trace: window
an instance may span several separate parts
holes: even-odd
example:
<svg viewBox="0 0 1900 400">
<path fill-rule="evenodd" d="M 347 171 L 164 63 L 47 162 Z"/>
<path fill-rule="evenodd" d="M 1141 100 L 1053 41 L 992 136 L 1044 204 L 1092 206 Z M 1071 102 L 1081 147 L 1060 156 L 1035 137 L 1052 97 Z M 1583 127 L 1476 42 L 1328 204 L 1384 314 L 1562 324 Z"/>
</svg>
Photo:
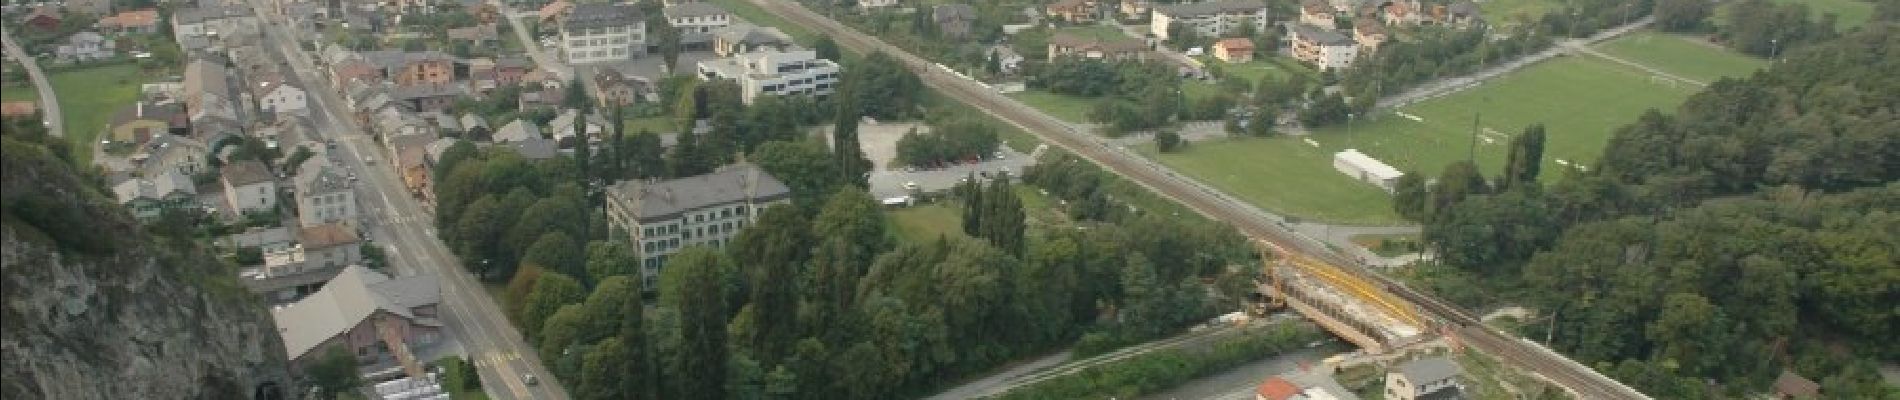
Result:
<svg viewBox="0 0 1900 400">
<path fill-rule="evenodd" d="M 611 50 L 611 55 L 616 56 L 622 56 L 626 55 L 626 50 L 623 48 L 615 48 Z"/>
<path fill-rule="evenodd" d="M 747 207 L 743 206 L 735 206 L 735 210 L 736 214 L 741 215 L 746 215 L 747 213 Z"/>
<path fill-rule="evenodd" d="M 694 217 L 694 223 L 700 223 L 704 221 L 704 215 L 702 214 L 695 214 Z"/>
<path fill-rule="evenodd" d="M 723 209 L 721 210 L 720 211 L 720 218 L 727 218 L 731 217 L 731 210 L 729 209 Z"/>
<path fill-rule="evenodd" d="M 584 40 L 570 40 L 569 43 L 570 47 L 583 47 L 587 45 L 587 42 Z"/>
<path fill-rule="evenodd" d="M 723 224 L 723 230 L 727 232 L 731 232 L 733 229 L 733 223 L 731 222 L 727 222 Z"/>
</svg>

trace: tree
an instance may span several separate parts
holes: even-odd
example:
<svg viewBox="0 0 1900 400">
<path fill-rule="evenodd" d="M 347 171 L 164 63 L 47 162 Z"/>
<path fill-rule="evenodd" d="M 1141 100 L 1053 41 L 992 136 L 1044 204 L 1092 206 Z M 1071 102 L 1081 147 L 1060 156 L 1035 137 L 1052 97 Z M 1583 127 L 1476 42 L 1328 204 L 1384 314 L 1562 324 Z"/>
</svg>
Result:
<svg viewBox="0 0 1900 400">
<path fill-rule="evenodd" d="M 1330 93 L 1319 97 L 1309 106 L 1301 112 L 1300 117 L 1301 123 L 1309 128 L 1326 126 L 1346 122 L 1350 109 L 1340 94 L 1336 93 Z"/>
<path fill-rule="evenodd" d="M 626 242 L 615 240 L 601 240 L 588 243 L 586 250 L 586 270 L 589 281 L 601 284 L 611 277 L 618 276 L 630 276 L 637 279 L 640 275 L 639 266 L 639 259 L 633 250 L 629 248 Z"/>
<path fill-rule="evenodd" d="M 557 272 L 543 272 L 536 280 L 532 291 L 526 298 L 521 310 L 520 322 L 524 335 L 529 338 L 541 338 L 539 334 L 547 319 L 559 310 L 563 306 L 578 303 L 586 299 L 587 293 L 580 283 L 572 278 Z"/>
<path fill-rule="evenodd" d="M 522 258 L 522 263 L 540 266 L 570 277 L 579 276 L 586 277 L 588 271 L 585 267 L 588 260 L 583 251 L 575 241 L 562 232 L 557 231 L 544 234 L 529 247 Z"/>
<path fill-rule="evenodd" d="M 711 172 L 714 166 L 710 151 L 697 134 L 690 130 L 684 130 L 679 133 L 677 143 L 667 157 L 665 161 L 669 175 L 676 177 L 696 176 Z"/>
<path fill-rule="evenodd" d="M 1259 107 L 1249 117 L 1246 129 L 1247 133 L 1259 137 L 1264 137 L 1271 136 L 1278 117 L 1276 110 L 1266 107 Z"/>
<path fill-rule="evenodd" d="M 829 35 L 821 35 L 816 40 L 813 46 L 815 52 L 815 56 L 818 58 L 836 61 L 842 61 L 842 56 L 838 44 Z"/>
<path fill-rule="evenodd" d="M 333 345 L 327 351 L 323 352 L 321 358 L 307 368 L 305 372 L 321 397 L 333 399 L 362 385 L 357 366 L 357 359 L 345 345 Z"/>
<path fill-rule="evenodd" d="M 810 228 L 801 211 L 794 207 L 778 206 L 764 210 L 755 224 L 743 230 L 734 238 L 729 247 L 733 258 L 742 269 L 747 282 L 749 306 L 755 311 L 755 331 L 759 333 L 752 341 L 743 344 L 752 349 L 754 358 L 767 363 L 776 363 L 790 352 L 793 342 L 797 337 L 797 313 L 798 295 L 795 283 L 814 241 L 810 236 Z"/>
<path fill-rule="evenodd" d="M 652 30 L 652 37 L 662 56 L 666 72 L 672 73 L 678 64 L 678 58 L 682 48 L 681 40 L 683 35 L 678 28 L 671 25 L 663 13 L 650 13 L 647 24 Z"/>
<path fill-rule="evenodd" d="M 795 141 L 772 141 L 764 143 L 753 153 L 748 155 L 748 159 L 773 176 L 778 177 L 788 186 L 795 200 L 802 204 L 815 204 L 834 192 L 845 182 L 839 179 L 842 175 L 836 172 L 838 165 L 822 143 L 811 140 Z"/>
<path fill-rule="evenodd" d="M 642 279 L 636 276 L 616 275 L 603 280 L 599 284 L 581 305 L 580 316 L 585 325 L 576 336 L 576 343 L 592 343 L 602 339 L 620 334 L 626 318 L 640 319 L 643 309 L 624 309 L 629 304 L 638 304 L 642 301 L 636 298 L 642 296 Z"/>
<path fill-rule="evenodd" d="M 522 319 L 522 312 L 539 279 L 542 272 L 540 267 L 529 265 L 516 270 L 505 288 L 504 299 L 505 313 L 519 324 Z"/>
<path fill-rule="evenodd" d="M 1416 172 L 1405 172 L 1394 184 L 1393 202 L 1395 212 L 1402 217 L 1415 222 L 1424 222 L 1426 215 L 1426 207 L 1429 195 L 1423 176 Z"/>
<path fill-rule="evenodd" d="M 1535 124 L 1526 128 L 1522 134 L 1513 138 L 1503 174 L 1499 176 L 1496 186 L 1498 191 L 1504 191 L 1518 185 L 1535 187 L 1537 183 L 1545 141 L 1545 127 L 1541 124 Z"/>
<path fill-rule="evenodd" d="M 663 146 L 659 135 L 649 131 L 641 131 L 632 137 L 626 142 L 629 149 L 626 156 L 631 169 L 630 176 L 636 178 L 650 178 L 667 176 L 667 154 Z M 683 139 L 691 136 L 682 135 Z"/>
<path fill-rule="evenodd" d="M 1160 152 L 1169 153 L 1177 151 L 1184 144 L 1180 135 L 1176 132 L 1170 129 L 1164 129 L 1156 132 L 1154 137 L 1154 141 L 1157 147 Z"/>
<path fill-rule="evenodd" d="M 585 106 L 588 102 L 587 94 L 584 87 L 581 82 L 579 77 L 575 77 L 566 82 L 565 93 L 563 103 L 566 107 L 573 108 L 579 108 Z"/>
<path fill-rule="evenodd" d="M 726 343 L 727 303 L 727 272 L 733 269 L 730 259 L 708 248 L 693 246 L 676 253 L 663 273 L 661 292 L 662 306 L 678 311 L 681 346 L 669 370 L 673 375 L 673 398 L 709 399 L 726 398 L 725 379 L 727 375 L 728 352 Z"/>
<path fill-rule="evenodd" d="M 576 397 L 583 400 L 613 400 L 631 398 L 638 398 L 626 392 L 622 381 L 629 379 L 632 372 L 626 369 L 627 365 L 624 360 L 633 355 L 619 337 L 609 337 L 595 344 L 584 358 L 581 376 L 575 391 Z"/>
<path fill-rule="evenodd" d="M 857 136 L 858 126 L 861 116 L 858 106 L 851 101 L 841 99 L 832 134 L 833 154 L 839 178 L 844 182 L 862 188 L 868 187 L 868 175 L 872 163 L 865 157 Z"/>
<path fill-rule="evenodd" d="M 559 307 L 557 311 L 545 319 L 543 326 L 539 331 L 540 337 L 537 348 L 540 353 L 550 358 L 563 354 L 572 346 L 589 343 L 580 340 L 590 321 L 585 321 L 581 304 L 570 304 Z"/>
<path fill-rule="evenodd" d="M 987 193 L 981 197 L 983 218 L 980 222 L 979 232 L 976 236 L 985 239 L 997 248 L 1020 258 L 1028 246 L 1024 235 L 1025 227 L 1025 217 L 1020 198 L 1014 193 L 1006 177 L 992 181 Z"/>
<path fill-rule="evenodd" d="M 1661 30 L 1672 32 L 1690 32 L 1700 30 L 1706 26 L 1705 22 L 1712 13 L 1714 5 L 1707 2 L 1695 0 L 1655 0 L 1653 15 Z"/>
<path fill-rule="evenodd" d="M 1428 215 L 1432 218 L 1436 218 L 1452 206 L 1471 195 L 1489 193 L 1489 187 L 1475 165 L 1468 161 L 1458 161 L 1447 165 L 1441 173 L 1436 186 L 1431 192 L 1428 208 Z"/>
<path fill-rule="evenodd" d="M 810 317 L 818 319 L 806 325 L 812 327 L 843 327 L 843 317 L 853 309 L 859 279 L 869 266 L 873 258 L 885 248 L 885 221 L 877 203 L 865 192 L 854 187 L 846 187 L 831 197 L 814 220 L 812 231 L 819 244 L 814 251 L 810 269 L 816 276 L 812 278 L 814 287 L 809 290 L 810 302 L 815 304 L 817 314 Z M 840 335 L 843 329 L 821 329 L 827 335 Z"/>
</svg>

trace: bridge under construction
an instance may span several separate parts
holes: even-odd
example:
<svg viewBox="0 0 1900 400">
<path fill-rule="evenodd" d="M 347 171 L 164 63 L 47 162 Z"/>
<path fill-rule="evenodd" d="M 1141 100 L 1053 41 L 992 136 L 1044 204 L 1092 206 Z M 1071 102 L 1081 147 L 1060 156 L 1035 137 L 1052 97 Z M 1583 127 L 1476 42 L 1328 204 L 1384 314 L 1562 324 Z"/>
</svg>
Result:
<svg viewBox="0 0 1900 400">
<path fill-rule="evenodd" d="M 1326 329 L 1364 349 L 1368 353 L 1379 353 L 1419 341 L 1430 324 L 1411 304 L 1386 291 L 1383 287 L 1330 264 L 1298 253 L 1282 251 L 1271 242 L 1259 241 L 1264 261 L 1263 272 L 1264 278 L 1257 287 L 1269 307 L 1288 308 L 1307 316 Z"/>
</svg>

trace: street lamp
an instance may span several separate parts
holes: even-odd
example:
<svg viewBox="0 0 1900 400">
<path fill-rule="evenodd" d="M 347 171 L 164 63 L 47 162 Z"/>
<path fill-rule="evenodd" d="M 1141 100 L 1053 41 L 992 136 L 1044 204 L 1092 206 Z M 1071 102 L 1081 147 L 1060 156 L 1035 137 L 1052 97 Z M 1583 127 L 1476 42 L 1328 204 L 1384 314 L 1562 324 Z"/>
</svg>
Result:
<svg viewBox="0 0 1900 400">
<path fill-rule="evenodd" d="M 1771 62 L 1778 62 L 1778 38 L 1771 38 Z"/>
</svg>

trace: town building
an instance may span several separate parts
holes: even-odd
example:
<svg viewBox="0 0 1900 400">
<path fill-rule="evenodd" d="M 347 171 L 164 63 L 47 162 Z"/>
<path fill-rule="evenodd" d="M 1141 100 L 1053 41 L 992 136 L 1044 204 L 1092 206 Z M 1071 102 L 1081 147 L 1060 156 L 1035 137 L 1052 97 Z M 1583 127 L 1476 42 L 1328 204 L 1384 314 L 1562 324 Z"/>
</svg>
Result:
<svg viewBox="0 0 1900 400">
<path fill-rule="evenodd" d="M 1358 396 L 1338 383 L 1333 377 L 1331 371 L 1310 370 L 1303 367 L 1298 371 L 1289 372 L 1285 375 L 1270 377 L 1256 387 L 1253 399 L 1258 400 L 1359 400 Z"/>
<path fill-rule="evenodd" d="M 628 60 L 632 57 L 644 54 L 646 49 L 645 26 L 644 20 L 632 6 L 621 4 L 587 3 L 576 5 L 562 21 L 560 32 L 562 54 L 567 62 L 573 64 L 585 64 Z"/>
<path fill-rule="evenodd" d="M 258 22 L 256 17 L 251 14 L 248 6 L 238 5 L 211 5 L 207 6 L 184 8 L 174 11 L 170 18 L 173 36 L 181 40 L 188 37 L 213 37 L 241 30 L 240 26 L 255 26 Z"/>
<path fill-rule="evenodd" d="M 505 124 L 492 135 L 491 140 L 495 143 L 503 143 L 527 141 L 542 138 L 540 127 L 531 120 L 524 118 L 518 118 L 506 124 Z"/>
<path fill-rule="evenodd" d="M 862 9 L 869 9 L 894 6 L 899 2 L 896 0 L 857 0 L 858 7 Z"/>
<path fill-rule="evenodd" d="M 739 231 L 755 220 L 761 211 L 773 205 L 789 203 L 791 195 L 790 189 L 778 179 L 753 164 L 735 164 L 722 167 L 708 174 L 662 181 L 629 180 L 616 183 L 607 192 L 607 209 L 610 225 L 626 233 L 641 260 L 641 271 L 649 289 L 657 286 L 656 279 L 668 256 L 685 247 L 704 244 L 716 247 L 724 245 Z"/>
<path fill-rule="evenodd" d="M 1387 164 L 1354 149 L 1347 149 L 1334 154 L 1334 166 L 1336 170 L 1357 180 L 1373 184 L 1388 192 L 1392 192 L 1397 180 L 1403 173 Z"/>
<path fill-rule="evenodd" d="M 616 69 L 612 68 L 603 68 L 594 75 L 594 99 L 604 107 L 615 107 L 631 105 L 651 90 L 651 84 L 643 78 L 626 76 Z"/>
<path fill-rule="evenodd" d="M 935 24 L 939 33 L 948 38 L 961 38 L 970 34 L 973 22 L 977 19 L 976 10 L 968 4 L 947 4 L 934 6 L 931 13 L 933 23 Z"/>
<path fill-rule="evenodd" d="M 763 27 L 747 24 L 737 24 L 723 28 L 716 29 L 713 33 L 713 50 L 718 57 L 731 57 L 741 54 L 767 50 L 786 51 L 794 48 L 791 38 L 776 28 L 770 27 Z"/>
<path fill-rule="evenodd" d="M 1253 32 L 1265 32 L 1268 27 L 1267 8 L 1263 0 L 1215 0 L 1204 2 L 1156 6 L 1150 22 L 1151 32 L 1156 38 L 1166 40 L 1170 38 L 1170 32 L 1175 29 L 1190 28 L 1201 37 L 1218 38 L 1234 35 L 1242 31 L 1242 27 L 1252 27 Z"/>
<path fill-rule="evenodd" d="M 1057 32 L 1048 39 L 1048 60 L 1052 61 L 1065 57 L 1080 57 L 1093 59 L 1116 60 L 1144 59 L 1149 50 L 1147 45 L 1143 40 L 1128 38 L 1106 39 L 1091 37 L 1086 37 L 1065 32 Z"/>
<path fill-rule="evenodd" d="M 810 50 L 775 51 L 768 50 L 737 55 L 727 58 L 700 61 L 698 65 L 699 76 L 704 80 L 727 79 L 737 82 L 741 88 L 744 103 L 750 105 L 760 96 L 779 95 L 805 95 L 824 96 L 832 93 L 839 79 L 840 67 L 831 60 L 817 58 L 815 52 Z"/>
<path fill-rule="evenodd" d="M 411 349 L 432 346 L 441 339 L 443 324 L 436 312 L 442 297 L 437 277 L 425 275 L 394 278 L 360 266 L 347 266 L 316 293 L 295 303 L 271 309 L 271 313 L 284 344 L 293 374 L 299 374 L 333 348 L 340 347 L 356 357 L 359 363 L 393 362 L 401 354 L 409 354 Z"/>
<path fill-rule="evenodd" d="M 175 171 L 190 176 L 206 171 L 209 150 L 206 144 L 188 136 L 168 135 L 154 135 L 151 140 L 142 145 L 130 158 L 137 172 L 146 176 L 156 176 L 167 171 Z"/>
<path fill-rule="evenodd" d="M 1046 14 L 1053 18 L 1072 23 L 1085 23 L 1095 21 L 1099 13 L 1097 1 L 1093 0 L 1058 0 L 1046 6 Z"/>
<path fill-rule="evenodd" d="M 1307 0 L 1301 3 L 1298 23 L 1305 24 L 1330 29 L 1335 28 L 1337 23 L 1335 10 L 1333 6 L 1324 0 Z"/>
<path fill-rule="evenodd" d="M 662 12 L 670 24 L 683 35 L 710 35 L 714 30 L 732 25 L 731 13 L 713 4 L 702 2 L 690 2 L 665 7 Z"/>
<path fill-rule="evenodd" d="M 126 11 L 104 17 L 95 23 L 96 28 L 111 32 L 143 34 L 157 33 L 158 12 L 152 8 L 143 10 Z"/>
<path fill-rule="evenodd" d="M 246 160 L 227 164 L 221 170 L 221 182 L 227 202 L 231 210 L 238 213 L 275 211 L 277 198 L 276 181 L 266 166 L 261 162 L 253 160 Z"/>
<path fill-rule="evenodd" d="M 175 170 L 169 170 L 152 177 L 133 177 L 114 186 L 114 193 L 119 203 L 125 206 L 140 221 L 152 221 L 158 219 L 165 210 L 192 210 L 198 206 L 195 186 L 190 177 Z"/>
<path fill-rule="evenodd" d="M 586 114 L 585 118 L 581 117 L 581 111 L 577 109 L 566 109 L 551 120 L 548 127 L 560 148 L 569 149 L 576 147 L 584 143 L 589 143 L 600 140 L 604 135 L 608 125 L 606 118 L 597 112 L 591 112 Z M 576 120 L 584 120 L 584 132 L 576 132 Z"/>
<path fill-rule="evenodd" d="M 1231 63 L 1245 63 L 1253 60 L 1254 48 L 1254 44 L 1250 39 L 1244 38 L 1229 38 L 1217 41 L 1214 45 L 1214 56 L 1220 60 Z"/>
<path fill-rule="evenodd" d="M 437 51 L 378 50 L 359 53 L 372 69 L 373 76 L 400 87 L 423 85 L 445 85 L 454 83 L 458 79 L 457 65 L 466 63 L 451 55 Z"/>
<path fill-rule="evenodd" d="M 188 121 L 180 103 L 158 104 L 142 100 L 118 110 L 108 122 L 106 139 L 118 144 L 144 144 L 159 136 L 188 134 Z"/>
<path fill-rule="evenodd" d="M 330 162 L 327 151 L 320 151 L 316 155 L 306 160 L 298 167 L 296 176 L 293 180 L 294 192 L 300 225 L 305 227 L 333 223 L 355 226 L 358 213 L 352 188 L 353 184 L 343 170 Z"/>
<path fill-rule="evenodd" d="M 1292 34 L 1291 45 L 1294 58 L 1309 63 L 1322 70 L 1333 70 L 1349 68 L 1357 57 L 1357 44 L 1351 39 L 1335 31 L 1304 24 L 1292 24 L 1290 30 Z"/>
<path fill-rule="evenodd" d="M 1368 54 L 1376 53 L 1377 50 L 1388 38 L 1385 26 L 1379 22 L 1367 19 L 1354 22 L 1353 40 L 1360 46 L 1360 52 Z"/>
<path fill-rule="evenodd" d="M 254 83 L 255 89 L 253 95 L 256 100 L 261 111 L 271 114 L 308 115 L 308 104 L 306 91 L 282 78 L 282 75 L 275 75 L 275 79 L 263 79 Z"/>
<path fill-rule="evenodd" d="M 116 55 L 114 41 L 94 32 L 82 31 L 69 36 L 65 43 L 55 48 L 55 56 L 60 59 L 72 62 L 87 62 L 103 60 L 111 58 Z"/>
<path fill-rule="evenodd" d="M 1147 0 L 1122 0 L 1119 6 L 1119 10 L 1123 18 L 1136 21 L 1148 19 L 1152 8 L 1152 3 Z"/>
<path fill-rule="evenodd" d="M 1460 367 L 1448 358 L 1439 356 L 1419 359 L 1402 364 L 1396 370 L 1387 372 L 1385 379 L 1385 392 L 1383 398 L 1397 400 L 1440 399 L 1451 399 L 1460 398 L 1457 394 L 1462 392 L 1462 385 L 1459 381 Z"/>
</svg>

